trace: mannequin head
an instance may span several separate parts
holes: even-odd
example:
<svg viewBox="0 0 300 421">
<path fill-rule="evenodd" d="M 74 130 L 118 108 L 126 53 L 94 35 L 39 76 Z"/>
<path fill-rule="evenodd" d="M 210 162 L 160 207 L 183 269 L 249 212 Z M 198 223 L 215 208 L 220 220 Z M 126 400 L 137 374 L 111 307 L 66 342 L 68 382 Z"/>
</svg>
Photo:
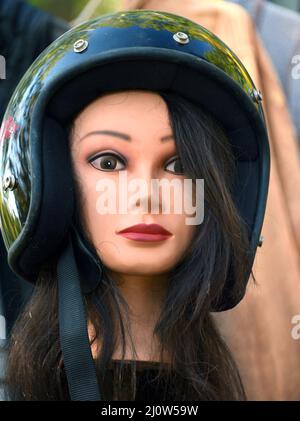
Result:
<svg viewBox="0 0 300 421">
<path fill-rule="evenodd" d="M 69 140 L 80 221 L 87 238 L 104 265 L 103 277 L 95 290 L 85 296 L 87 317 L 93 329 L 91 345 L 99 375 L 112 359 L 128 359 L 137 352 L 139 359 L 144 359 L 139 352 L 142 344 L 147 352 L 155 343 L 155 358 L 162 362 L 167 354 L 171 369 L 180 374 L 182 384 L 176 383 L 177 399 L 213 400 L 226 399 L 243 399 L 243 391 L 235 364 L 218 334 L 210 314 L 212 303 L 221 297 L 231 263 L 234 279 L 231 295 L 238 294 L 246 266 L 248 241 L 244 227 L 233 201 L 235 162 L 229 140 L 219 122 L 201 108 L 179 95 L 168 92 L 125 91 L 102 96 L 84 108 L 72 123 Z M 56 261 L 53 265 L 42 271 L 34 295 L 14 329 L 8 374 L 8 382 L 11 392 L 22 399 L 67 399 L 68 391 L 62 386 L 65 381 L 59 345 L 57 305 Z M 205 211 L 203 223 L 196 225 L 187 225 L 185 214 L 135 213 L 108 215 L 98 213 L 96 204 L 99 197 L 97 182 L 105 177 L 114 179 L 119 187 L 117 173 L 123 172 L 122 159 L 126 164 L 128 180 L 141 177 L 148 185 L 151 178 L 203 179 L 205 184 Z M 165 240 L 151 243 L 138 241 L 119 236 L 114 232 L 141 222 L 161 224 L 173 235 Z M 91 131 L 114 130 L 131 137 L 131 142 L 111 136 L 100 134 L 87 136 Z M 107 151 L 113 152 L 121 158 L 120 162 L 112 159 L 101 160 L 96 156 Z M 174 156 L 179 156 L 179 163 L 169 165 Z M 128 316 L 132 308 L 137 316 L 135 320 Z M 160 138 L 173 134 L 173 138 L 161 142 Z M 126 281 L 122 285 L 118 282 L 120 273 Z M 102 346 L 94 352 L 92 347 L 100 342 Z"/>
</svg>

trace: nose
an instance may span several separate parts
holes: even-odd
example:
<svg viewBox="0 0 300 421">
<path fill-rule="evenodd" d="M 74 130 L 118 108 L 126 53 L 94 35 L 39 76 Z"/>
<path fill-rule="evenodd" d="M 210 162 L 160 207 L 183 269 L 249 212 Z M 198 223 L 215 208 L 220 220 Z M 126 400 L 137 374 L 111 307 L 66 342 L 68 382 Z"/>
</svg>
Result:
<svg viewBox="0 0 300 421">
<path fill-rule="evenodd" d="M 130 210 L 135 207 L 139 208 L 142 213 L 162 213 L 162 194 L 161 189 L 155 188 L 155 182 L 153 185 L 153 180 L 157 179 L 159 180 L 161 176 L 151 165 L 151 163 L 145 164 L 145 162 L 141 166 L 134 171 L 128 178 L 128 182 L 129 184 L 128 189 L 132 198 L 128 202 L 128 209 Z"/>
</svg>

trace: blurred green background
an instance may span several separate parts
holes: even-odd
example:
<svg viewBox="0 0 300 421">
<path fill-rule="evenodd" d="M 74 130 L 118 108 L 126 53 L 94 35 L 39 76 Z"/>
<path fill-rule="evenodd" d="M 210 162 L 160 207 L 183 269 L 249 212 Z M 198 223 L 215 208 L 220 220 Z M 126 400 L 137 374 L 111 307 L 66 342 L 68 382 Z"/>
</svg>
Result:
<svg viewBox="0 0 300 421">
<path fill-rule="evenodd" d="M 95 1 L 91 2 L 90 0 L 33 0 L 27 0 L 28 3 L 46 11 L 56 16 L 58 16 L 68 21 L 71 21 L 78 17 L 82 10 L 86 7 L 89 2 L 92 7 L 95 3 L 97 5 L 95 14 L 102 14 L 111 12 L 120 9 L 121 0 L 105 0 Z"/>
<path fill-rule="evenodd" d="M 93 15 L 100 15 L 106 13 L 112 12 L 116 10 L 120 9 L 121 0 L 61 0 L 26 0 L 31 4 L 40 8 L 46 11 L 62 18 L 70 22 L 77 18 L 82 11 L 87 5 L 89 2 L 91 7 L 95 7 L 93 6 L 96 5 L 96 9 Z M 300 0 L 271 0 L 272 2 L 291 9 L 300 11 Z"/>
</svg>

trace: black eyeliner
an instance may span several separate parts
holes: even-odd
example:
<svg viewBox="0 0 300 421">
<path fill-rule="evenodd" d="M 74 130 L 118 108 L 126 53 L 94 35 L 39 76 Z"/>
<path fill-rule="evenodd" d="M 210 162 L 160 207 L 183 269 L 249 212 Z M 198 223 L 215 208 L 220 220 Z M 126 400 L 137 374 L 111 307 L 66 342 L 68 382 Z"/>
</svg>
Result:
<svg viewBox="0 0 300 421">
<path fill-rule="evenodd" d="M 120 159 L 125 166 L 127 164 L 127 160 L 122 157 L 115 152 L 105 151 L 106 152 L 97 153 L 97 154 L 92 156 L 88 158 L 88 162 L 90 163 L 94 160 L 101 157 L 102 156 L 109 155 L 119 159 L 119 161 Z"/>
</svg>

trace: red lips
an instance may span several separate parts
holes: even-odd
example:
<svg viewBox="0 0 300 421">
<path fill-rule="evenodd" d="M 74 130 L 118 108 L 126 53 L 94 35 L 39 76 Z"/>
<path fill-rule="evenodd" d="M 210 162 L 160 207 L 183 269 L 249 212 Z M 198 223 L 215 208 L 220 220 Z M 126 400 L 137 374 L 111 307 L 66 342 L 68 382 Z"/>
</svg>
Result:
<svg viewBox="0 0 300 421">
<path fill-rule="evenodd" d="M 132 226 L 118 232 L 116 234 L 121 235 L 129 239 L 140 241 L 161 241 L 169 238 L 172 234 L 161 226 L 157 224 L 139 224 Z"/>
</svg>

